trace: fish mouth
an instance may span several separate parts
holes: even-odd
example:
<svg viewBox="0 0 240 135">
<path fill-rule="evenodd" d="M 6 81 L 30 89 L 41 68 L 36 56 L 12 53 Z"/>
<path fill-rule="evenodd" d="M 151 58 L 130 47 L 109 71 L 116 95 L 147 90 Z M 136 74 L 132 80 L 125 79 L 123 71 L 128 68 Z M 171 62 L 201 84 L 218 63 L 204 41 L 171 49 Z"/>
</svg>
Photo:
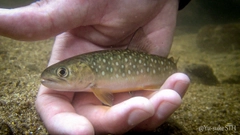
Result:
<svg viewBox="0 0 240 135">
<path fill-rule="evenodd" d="M 73 88 L 71 84 L 67 83 L 67 81 L 65 80 L 63 81 L 55 79 L 41 79 L 41 84 L 46 87 L 53 90 L 60 91 L 78 91 L 78 90 L 77 88 Z"/>
<path fill-rule="evenodd" d="M 66 82 L 66 80 L 61 78 L 56 79 L 46 78 L 41 78 L 41 83 L 55 83 L 62 82 Z"/>
<path fill-rule="evenodd" d="M 41 83 L 44 85 L 45 84 L 50 84 L 57 83 L 57 81 L 52 79 L 41 79 Z"/>
<path fill-rule="evenodd" d="M 62 87 L 64 85 L 68 85 L 68 82 L 67 81 L 63 79 L 59 79 L 47 78 L 41 78 L 41 81 L 40 81 L 42 85 L 43 85 L 49 88 L 56 89 L 57 88 L 58 89 Z"/>
<path fill-rule="evenodd" d="M 59 81 L 58 80 L 48 79 L 41 79 L 41 84 L 44 85 L 44 86 L 54 90 L 62 90 L 62 82 L 59 86 Z"/>
<path fill-rule="evenodd" d="M 53 81 L 51 81 L 46 79 L 41 79 L 41 84 L 43 84 L 44 85 L 49 83 Z"/>
</svg>

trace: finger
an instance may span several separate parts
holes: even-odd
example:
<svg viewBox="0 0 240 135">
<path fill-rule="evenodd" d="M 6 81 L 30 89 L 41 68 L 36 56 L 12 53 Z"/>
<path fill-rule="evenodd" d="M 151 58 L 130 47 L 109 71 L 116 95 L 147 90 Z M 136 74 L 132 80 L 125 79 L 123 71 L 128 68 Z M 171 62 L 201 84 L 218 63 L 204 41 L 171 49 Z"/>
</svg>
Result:
<svg viewBox="0 0 240 135">
<path fill-rule="evenodd" d="M 87 119 L 82 116 L 75 114 L 75 110 L 71 104 L 71 101 L 73 94 L 68 92 L 61 92 L 51 91 L 47 88 L 43 86 L 41 86 L 38 94 L 36 102 L 35 101 L 36 108 L 45 125 L 47 129 L 50 134 L 84 134 L 82 133 L 93 134 L 94 130 L 91 124 Z"/>
<path fill-rule="evenodd" d="M 103 50 L 104 49 L 98 46 L 97 46 L 90 42 L 85 39 L 77 37 L 72 35 L 69 32 L 65 32 L 57 36 L 53 46 L 51 57 L 49 63 L 49 65 L 51 65 L 58 62 L 63 60 L 64 59 L 77 55 L 81 54 L 95 51 L 99 50 Z"/>
<path fill-rule="evenodd" d="M 76 109 L 77 113 L 84 116 L 92 123 L 95 128 L 95 132 L 97 133 L 104 134 L 108 133 L 117 134 L 121 134 L 126 132 L 141 122 L 152 116 L 154 114 L 154 110 L 152 105 L 149 100 L 143 97 L 134 97 L 111 107 L 91 105 L 90 104 L 86 105 L 78 104 L 78 102 L 74 102 L 73 104 Z"/>
<path fill-rule="evenodd" d="M 186 91 L 189 86 L 190 82 L 190 80 L 188 76 L 182 73 L 176 73 L 172 75 L 164 82 L 164 83 L 160 89 L 161 90 L 166 89 L 170 89 L 174 90 L 182 97 L 183 97 Z"/>
<path fill-rule="evenodd" d="M 173 90 L 167 89 L 158 92 L 149 99 L 152 104 L 156 110 L 154 115 L 150 118 L 144 121 L 135 128 L 132 130 L 145 130 L 152 130 L 159 126 L 160 125 L 176 110 L 178 109 L 181 104 L 181 98 L 179 94 Z"/>
<path fill-rule="evenodd" d="M 182 73 L 176 73 L 174 74 L 167 78 L 167 79 L 161 87 L 160 90 L 169 89 L 171 89 L 175 91 L 182 97 L 183 97 L 188 88 L 189 84 L 190 84 L 190 80 L 188 76 Z M 140 91 L 132 92 L 132 96 L 142 96 L 150 98 L 156 93 L 158 92 L 143 90 L 144 91 Z"/>
<path fill-rule="evenodd" d="M 143 29 L 149 41 L 150 40 L 151 41 L 151 45 L 148 49 L 147 51 L 153 54 L 160 55 L 166 57 L 169 53 L 171 46 L 175 28 L 177 15 L 178 9 L 178 1 L 174 0 L 167 0 L 163 5 L 162 3 L 163 8 L 155 18 L 144 26 Z"/>
<path fill-rule="evenodd" d="M 68 30 L 69 29 L 74 28 L 80 25 L 86 25 L 85 23 L 91 24 L 98 21 L 101 16 L 101 11 L 93 10 L 88 9 L 95 9 L 99 6 L 100 8 L 105 2 L 102 3 L 98 1 L 95 1 L 95 4 L 89 2 L 85 0 L 67 0 L 69 1 L 61 0 L 54 1 L 44 0 L 40 1 L 32 4 L 28 6 L 14 9 L 1 9 L 0 16 L 0 35 L 6 36 L 17 39 L 22 40 L 36 40 L 43 39 L 51 37 Z M 87 14 L 92 14 L 90 15 Z"/>
<path fill-rule="evenodd" d="M 108 3 L 106 7 L 104 7 L 104 13 L 98 25 L 82 27 L 80 27 L 71 31 L 73 34 L 79 37 L 83 37 L 93 43 L 97 44 L 101 46 L 113 46 L 115 47 L 121 45 L 121 46 L 125 45 L 129 43 L 133 33 L 140 27 L 144 26 L 147 23 L 155 17 L 157 13 L 161 10 L 162 1 L 134 0 L 128 1 L 130 0 L 123 0 L 121 1 L 108 1 Z"/>
<path fill-rule="evenodd" d="M 55 115 L 50 119 L 46 121 L 44 121 L 45 125 L 47 129 L 50 134 L 68 134 L 77 135 L 86 134 L 93 135 L 94 133 L 94 129 L 91 123 L 86 118 L 75 113 L 65 112 L 63 113 L 59 113 Z"/>
</svg>

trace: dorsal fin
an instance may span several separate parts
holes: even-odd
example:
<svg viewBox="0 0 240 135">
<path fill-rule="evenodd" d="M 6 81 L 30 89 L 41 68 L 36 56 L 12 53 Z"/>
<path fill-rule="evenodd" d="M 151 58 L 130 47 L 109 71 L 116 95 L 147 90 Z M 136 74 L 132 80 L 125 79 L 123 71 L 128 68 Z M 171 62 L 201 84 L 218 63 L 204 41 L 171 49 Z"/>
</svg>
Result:
<svg viewBox="0 0 240 135">
<path fill-rule="evenodd" d="M 169 59 L 169 60 L 176 64 L 177 64 L 180 58 L 179 56 L 177 59 L 175 59 L 172 57 L 171 57 L 167 59 Z"/>
<path fill-rule="evenodd" d="M 127 49 L 138 51 L 145 52 L 149 53 L 150 51 L 151 41 L 147 39 L 147 37 L 145 33 L 144 32 L 142 27 L 140 27 L 135 33 L 132 38 L 129 45 L 128 45 Z"/>
</svg>

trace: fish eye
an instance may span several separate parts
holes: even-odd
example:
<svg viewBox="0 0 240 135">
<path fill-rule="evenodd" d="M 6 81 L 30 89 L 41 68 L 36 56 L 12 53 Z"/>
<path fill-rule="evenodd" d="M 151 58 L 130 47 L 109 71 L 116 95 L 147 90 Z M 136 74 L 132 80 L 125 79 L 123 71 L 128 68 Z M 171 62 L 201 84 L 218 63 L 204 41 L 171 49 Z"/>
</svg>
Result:
<svg viewBox="0 0 240 135">
<path fill-rule="evenodd" d="M 57 69 L 57 75 L 60 77 L 67 77 L 68 75 L 68 71 L 65 67 L 61 67 Z"/>
</svg>

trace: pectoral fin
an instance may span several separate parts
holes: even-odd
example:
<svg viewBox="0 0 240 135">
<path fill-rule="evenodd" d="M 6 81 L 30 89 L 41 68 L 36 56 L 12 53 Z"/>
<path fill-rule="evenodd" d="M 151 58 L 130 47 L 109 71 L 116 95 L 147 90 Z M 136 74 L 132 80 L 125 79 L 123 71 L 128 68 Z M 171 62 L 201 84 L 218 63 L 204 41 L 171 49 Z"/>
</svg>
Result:
<svg viewBox="0 0 240 135">
<path fill-rule="evenodd" d="M 114 97 L 113 98 L 113 94 L 105 91 L 105 90 L 94 88 L 93 91 L 94 95 L 104 104 L 110 106 L 112 106 Z"/>
</svg>

